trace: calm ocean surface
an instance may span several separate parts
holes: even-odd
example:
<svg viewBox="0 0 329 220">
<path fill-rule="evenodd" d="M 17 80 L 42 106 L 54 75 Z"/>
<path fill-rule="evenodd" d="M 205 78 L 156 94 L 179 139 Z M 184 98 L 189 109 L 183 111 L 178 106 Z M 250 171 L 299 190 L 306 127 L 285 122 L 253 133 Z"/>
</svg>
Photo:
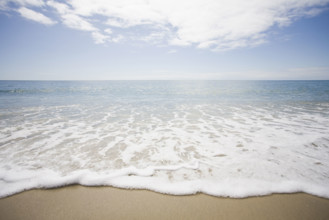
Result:
<svg viewBox="0 0 329 220">
<path fill-rule="evenodd" d="M 49 188 L 71 184 L 94 185 L 108 185 L 125 188 L 143 188 L 165 193 L 181 195 L 202 192 L 216 196 L 243 197 L 276 193 L 304 192 L 323 197 L 329 198 L 329 81 L 0 81 L 0 197 L 2 197 L 33 188 Z"/>
</svg>

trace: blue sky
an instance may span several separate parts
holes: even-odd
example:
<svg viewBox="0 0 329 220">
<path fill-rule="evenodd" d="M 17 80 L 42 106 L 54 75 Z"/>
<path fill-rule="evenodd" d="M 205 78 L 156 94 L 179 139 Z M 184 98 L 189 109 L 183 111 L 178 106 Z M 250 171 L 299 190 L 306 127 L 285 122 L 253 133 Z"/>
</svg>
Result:
<svg viewBox="0 0 329 220">
<path fill-rule="evenodd" d="M 329 79 L 329 1 L 321 0 L 261 0 L 244 1 L 240 0 L 183 0 L 179 1 L 141 0 L 120 1 L 116 0 L 99 0 L 95 1 L 83 0 L 55 1 L 51 0 L 0 0 L 0 80 L 71 80 L 152 79 L 231 79 L 235 80 L 252 79 Z"/>
</svg>

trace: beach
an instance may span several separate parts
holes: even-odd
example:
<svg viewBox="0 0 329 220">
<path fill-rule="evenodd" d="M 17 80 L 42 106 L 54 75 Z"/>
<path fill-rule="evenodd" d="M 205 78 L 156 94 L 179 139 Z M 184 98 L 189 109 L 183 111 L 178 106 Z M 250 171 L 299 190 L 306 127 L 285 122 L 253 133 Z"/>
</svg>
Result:
<svg viewBox="0 0 329 220">
<path fill-rule="evenodd" d="M 0 220 L 96 219 L 185 219 L 308 220 L 329 220 L 329 40 L 328 22 L 329 18 L 329 0 L 232 1 L 218 0 L 146 1 L 64 0 L 0 0 Z"/>
<path fill-rule="evenodd" d="M 71 81 L 67 82 L 48 81 L 44 82 L 28 81 L 0 81 L 0 199 L 0 219 L 196 219 L 329 219 L 329 95 L 327 91 L 329 81 L 252 81 L 248 82 L 212 81 L 197 82 L 183 81 L 138 81 L 116 82 L 112 81 L 90 82 Z"/>
<path fill-rule="evenodd" d="M 27 220 L 32 219 L 320 219 L 329 219 L 329 200 L 303 193 L 289 194 L 277 194 L 259 197 L 250 197 L 242 199 L 237 199 L 217 197 L 201 194 L 182 196 L 167 195 L 145 190 L 133 190 L 121 189 L 110 187 L 87 187 L 76 185 L 53 189 L 39 189 L 26 191 L 12 196 L 0 199 L 0 219 L 23 219 Z"/>
</svg>

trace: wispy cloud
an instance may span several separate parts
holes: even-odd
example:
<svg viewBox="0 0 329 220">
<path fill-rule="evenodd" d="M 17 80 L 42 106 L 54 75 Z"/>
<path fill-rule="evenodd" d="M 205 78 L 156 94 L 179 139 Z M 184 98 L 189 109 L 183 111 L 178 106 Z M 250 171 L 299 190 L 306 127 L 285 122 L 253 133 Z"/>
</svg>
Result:
<svg viewBox="0 0 329 220">
<path fill-rule="evenodd" d="M 17 10 L 20 14 L 21 16 L 30 20 L 31 20 L 47 25 L 52 25 L 57 23 L 57 22 L 52 20 L 46 16 L 40 13 L 24 7 L 22 7 Z"/>
<path fill-rule="evenodd" d="M 47 1 L 47 5 L 52 8 L 55 9 L 61 18 L 63 24 L 70 28 L 83 31 L 89 31 L 96 44 L 102 44 L 108 42 L 106 41 L 110 39 L 106 34 L 102 34 L 98 28 L 97 28 L 91 23 L 86 19 L 81 16 L 77 15 L 71 8 L 69 5 L 51 0 Z"/>
<path fill-rule="evenodd" d="M 32 10 L 28 7 L 39 7 L 48 13 L 58 13 L 62 23 L 68 27 L 84 31 L 90 31 L 96 43 L 105 43 L 111 40 L 110 35 L 125 37 L 133 35 L 139 36 L 129 40 L 139 40 L 161 45 L 165 44 L 179 46 L 194 46 L 201 49 L 209 49 L 217 51 L 229 50 L 239 48 L 256 46 L 265 43 L 271 32 L 271 28 L 275 26 L 286 27 L 302 17 L 315 16 L 325 10 L 329 0 L 247 0 L 168 0 L 164 1 L 158 0 L 139 1 L 135 0 L 128 1 L 116 0 L 73 0 L 67 1 L 43 0 L 3 0 L 0 4 L 2 10 L 15 7 L 22 9 L 21 15 L 29 19 L 36 20 L 50 23 L 46 16 Z M 110 29 L 111 33 L 102 30 L 104 26 Z"/>
<path fill-rule="evenodd" d="M 9 3 L 11 3 L 23 6 L 33 6 L 40 7 L 44 5 L 45 4 L 44 0 L 2 0 L 2 2 Z"/>
<path fill-rule="evenodd" d="M 110 38 L 110 37 L 101 33 L 96 31 L 97 32 L 92 32 L 92 36 L 96 44 L 102 44 L 109 40 Z"/>
<path fill-rule="evenodd" d="M 79 16 L 78 16 L 74 14 L 63 14 L 62 17 L 63 24 L 64 24 L 69 27 L 75 29 L 85 31 L 96 31 L 97 29 L 90 23 L 84 19 Z"/>
</svg>

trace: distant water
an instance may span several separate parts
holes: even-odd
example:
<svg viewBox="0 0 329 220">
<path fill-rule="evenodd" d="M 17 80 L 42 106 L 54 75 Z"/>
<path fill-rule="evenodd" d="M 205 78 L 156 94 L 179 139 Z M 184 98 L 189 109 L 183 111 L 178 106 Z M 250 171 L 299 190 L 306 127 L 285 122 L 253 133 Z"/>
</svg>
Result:
<svg viewBox="0 0 329 220">
<path fill-rule="evenodd" d="M 104 185 L 126 188 L 139 188 L 180 195 L 201 192 L 217 196 L 243 197 L 276 193 L 305 192 L 319 196 L 329 198 L 329 81 L 89 81 L 0 81 L 0 198 L 28 189 L 56 187 L 71 184 L 79 184 L 91 186 Z"/>
</svg>

